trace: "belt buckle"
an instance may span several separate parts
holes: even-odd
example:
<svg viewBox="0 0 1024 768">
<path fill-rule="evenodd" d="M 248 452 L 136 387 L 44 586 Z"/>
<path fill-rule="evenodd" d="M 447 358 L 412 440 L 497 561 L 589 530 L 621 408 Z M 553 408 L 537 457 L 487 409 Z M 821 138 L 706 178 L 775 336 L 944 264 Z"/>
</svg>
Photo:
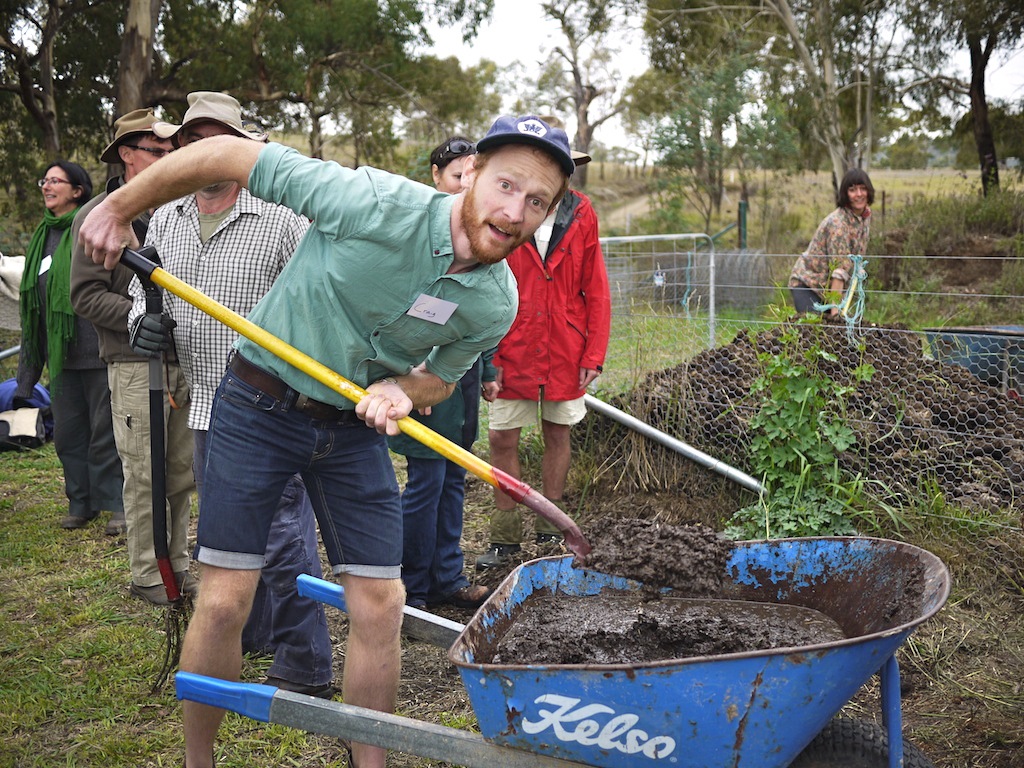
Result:
<svg viewBox="0 0 1024 768">
<path fill-rule="evenodd" d="M 294 403 L 294 408 L 302 412 L 306 412 L 310 408 L 311 404 L 310 398 L 304 394 L 299 393 Z"/>
</svg>

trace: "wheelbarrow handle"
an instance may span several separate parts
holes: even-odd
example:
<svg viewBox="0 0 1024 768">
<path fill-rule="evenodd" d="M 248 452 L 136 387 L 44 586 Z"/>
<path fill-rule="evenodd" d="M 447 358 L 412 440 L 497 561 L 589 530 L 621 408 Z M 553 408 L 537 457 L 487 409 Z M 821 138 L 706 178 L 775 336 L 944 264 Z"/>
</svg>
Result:
<svg viewBox="0 0 1024 768">
<path fill-rule="evenodd" d="M 190 286 L 154 264 L 137 251 L 126 249 L 122 255 L 122 263 L 224 324 L 356 404 L 366 395 L 366 390 L 265 330 Z M 406 417 L 397 421 L 401 431 L 505 493 L 554 525 L 564 536 L 567 547 L 577 555 L 584 556 L 590 552 L 591 546 L 576 523 L 554 504 L 523 482 L 492 466 L 465 449 L 413 419 Z"/>
<path fill-rule="evenodd" d="M 464 625 L 429 612 L 408 606 L 404 606 L 402 631 L 409 636 L 444 649 L 450 648 L 464 628 Z M 305 574 L 299 574 L 296 580 L 298 594 L 347 612 L 344 589 L 341 585 Z"/>
</svg>

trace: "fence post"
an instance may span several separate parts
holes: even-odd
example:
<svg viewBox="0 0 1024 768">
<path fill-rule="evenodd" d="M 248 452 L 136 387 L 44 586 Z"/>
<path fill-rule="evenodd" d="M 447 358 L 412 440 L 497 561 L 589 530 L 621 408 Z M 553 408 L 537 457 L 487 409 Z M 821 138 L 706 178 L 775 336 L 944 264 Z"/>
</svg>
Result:
<svg viewBox="0 0 1024 768">
<path fill-rule="evenodd" d="M 737 214 L 738 218 L 737 224 L 738 230 L 738 246 L 740 250 L 746 250 L 747 246 L 747 221 L 748 201 L 744 200 L 740 200 L 738 206 L 738 210 Z"/>
</svg>

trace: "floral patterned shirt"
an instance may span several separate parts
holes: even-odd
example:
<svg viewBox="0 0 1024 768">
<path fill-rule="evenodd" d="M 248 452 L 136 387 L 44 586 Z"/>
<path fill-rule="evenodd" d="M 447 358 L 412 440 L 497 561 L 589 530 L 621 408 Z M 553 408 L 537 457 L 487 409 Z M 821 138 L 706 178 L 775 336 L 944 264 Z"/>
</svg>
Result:
<svg viewBox="0 0 1024 768">
<path fill-rule="evenodd" d="M 797 259 L 788 283 L 789 287 L 808 287 L 820 296 L 829 286 L 830 278 L 837 277 L 849 285 L 852 266 L 850 255 L 863 255 L 868 242 L 870 226 L 870 209 L 866 207 L 862 216 L 846 207 L 839 207 L 823 219 L 805 252 Z"/>
</svg>

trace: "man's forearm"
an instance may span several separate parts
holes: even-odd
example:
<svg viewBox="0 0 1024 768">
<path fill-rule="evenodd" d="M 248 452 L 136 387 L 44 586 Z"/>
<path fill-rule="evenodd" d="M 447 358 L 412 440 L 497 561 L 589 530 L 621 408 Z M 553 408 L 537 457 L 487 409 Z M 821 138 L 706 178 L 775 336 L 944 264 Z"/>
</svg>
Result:
<svg viewBox="0 0 1024 768">
<path fill-rule="evenodd" d="M 413 403 L 416 409 L 435 405 L 447 399 L 452 393 L 456 385 L 447 383 L 421 366 L 417 366 L 407 375 L 389 377 L 394 379 Z"/>
<path fill-rule="evenodd" d="M 162 162 L 153 164 L 106 198 L 120 217 L 130 221 L 144 212 L 218 182 L 234 181 L 243 187 L 247 185 L 249 175 L 264 144 L 233 136 L 216 136 L 189 145 L 170 154 Z"/>
</svg>

